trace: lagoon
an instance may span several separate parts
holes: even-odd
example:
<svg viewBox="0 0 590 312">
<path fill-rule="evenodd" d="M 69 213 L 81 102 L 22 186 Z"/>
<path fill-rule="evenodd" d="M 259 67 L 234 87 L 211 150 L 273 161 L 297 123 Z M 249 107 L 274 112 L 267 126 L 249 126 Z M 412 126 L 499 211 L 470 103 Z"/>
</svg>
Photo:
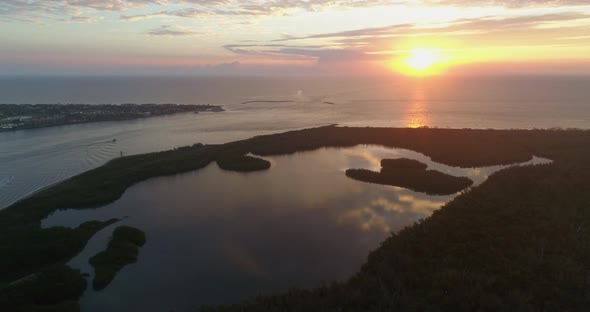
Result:
<svg viewBox="0 0 590 312">
<path fill-rule="evenodd" d="M 448 166 L 434 162 L 422 154 L 403 149 L 361 145 L 349 148 L 324 148 L 314 151 L 265 158 L 273 164 L 270 170 L 248 174 L 223 171 L 214 163 L 203 169 L 174 176 L 154 178 L 134 185 L 116 202 L 95 210 L 66 210 L 56 212 L 43 221 L 42 227 L 75 226 L 87 220 L 105 220 L 113 217 L 124 218 L 121 222 L 104 229 L 91 239 L 83 252 L 69 262 L 71 266 L 93 275 L 88 259 L 104 249 L 114 228 L 124 224 L 140 228 L 146 233 L 147 242 L 140 251 L 138 262 L 123 268 L 107 288 L 98 292 L 88 289 L 80 302 L 84 311 L 189 311 L 202 305 L 238 302 L 260 294 L 276 293 L 294 287 L 318 287 L 322 281 L 343 280 L 357 272 L 369 252 L 377 247 L 389 234 L 430 215 L 455 196 L 431 196 L 396 187 L 363 183 L 347 178 L 344 171 L 351 168 L 379 170 L 381 158 L 411 158 L 427 164 L 429 168 L 457 176 L 466 176 L 479 185 L 492 173 L 506 166 L 499 166 L 467 169 Z M 527 164 L 545 163 L 549 160 L 536 157 Z"/>
</svg>

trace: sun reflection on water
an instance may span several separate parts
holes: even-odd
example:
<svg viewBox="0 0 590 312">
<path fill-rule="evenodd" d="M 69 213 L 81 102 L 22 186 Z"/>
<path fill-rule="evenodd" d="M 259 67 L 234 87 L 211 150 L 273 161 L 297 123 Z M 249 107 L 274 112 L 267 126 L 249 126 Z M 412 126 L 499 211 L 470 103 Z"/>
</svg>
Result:
<svg viewBox="0 0 590 312">
<path fill-rule="evenodd" d="M 430 126 L 431 122 L 428 113 L 428 109 L 426 106 L 426 100 L 425 102 L 426 95 L 423 86 L 417 85 L 412 92 L 412 96 L 405 113 L 404 122 L 404 126 L 411 128 L 417 128 Z"/>
</svg>

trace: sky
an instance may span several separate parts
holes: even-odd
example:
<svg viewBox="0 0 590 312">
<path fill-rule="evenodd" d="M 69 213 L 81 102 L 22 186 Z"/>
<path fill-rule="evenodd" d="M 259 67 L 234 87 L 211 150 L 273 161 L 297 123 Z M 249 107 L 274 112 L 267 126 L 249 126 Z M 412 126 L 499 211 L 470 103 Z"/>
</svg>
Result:
<svg viewBox="0 0 590 312">
<path fill-rule="evenodd" d="M 486 74 L 590 74 L 590 0 L 273 0 L 0 0 L 0 75 L 269 75 L 273 74 L 314 75 L 395 75 Z"/>
</svg>

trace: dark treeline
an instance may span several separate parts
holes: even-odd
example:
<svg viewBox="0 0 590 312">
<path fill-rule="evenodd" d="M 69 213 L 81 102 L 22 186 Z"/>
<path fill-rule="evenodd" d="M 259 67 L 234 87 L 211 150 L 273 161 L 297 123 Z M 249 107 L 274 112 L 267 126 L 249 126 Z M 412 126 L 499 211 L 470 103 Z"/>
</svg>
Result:
<svg viewBox="0 0 590 312">
<path fill-rule="evenodd" d="M 430 195 L 448 195 L 456 193 L 474 184 L 469 178 L 452 176 L 435 170 L 409 169 L 404 168 L 384 168 L 379 172 L 363 169 L 347 169 L 346 176 L 359 181 L 370 183 L 395 186 L 405 188 Z"/>
<path fill-rule="evenodd" d="M 508 141 L 536 154 L 554 159 L 553 164 L 510 168 L 496 173 L 480 186 L 468 190 L 428 218 L 393 234 L 371 253 L 360 271 L 348 280 L 334 283 L 308 290 L 295 289 L 283 294 L 254 298 L 241 304 L 204 308 L 203 312 L 256 311 L 486 311 L 585 311 L 590 304 L 589 282 L 590 270 L 590 144 L 590 132 L 578 131 L 514 131 Z"/>
<path fill-rule="evenodd" d="M 5 287 L 0 293 L 0 307 L 2 307 L 2 311 L 11 312 L 51 311 L 60 312 L 72 312 L 79 311 L 79 307 L 78 300 L 86 288 L 86 281 L 79 271 L 61 264 L 44 269 L 40 272 L 18 281 L 13 282 L 9 287 Z"/>
<path fill-rule="evenodd" d="M 590 221 L 587 210 L 590 193 L 587 182 L 590 175 L 590 131 L 514 130 L 394 129 L 323 127 L 255 138 L 222 145 L 197 145 L 164 152 L 118 158 L 101 167 L 82 174 L 34 195 L 0 211 L 0 297 L 13 292 L 15 285 L 10 283 L 32 274 L 43 275 L 45 268 L 64 263 L 80 251 L 94 233 L 110 223 L 93 222 L 74 229 L 61 228 L 41 229 L 39 222 L 55 210 L 95 208 L 117 200 L 129 186 L 152 177 L 176 174 L 202 168 L 214 161 L 239 158 L 250 153 L 258 155 L 278 155 L 312 150 L 324 147 L 343 147 L 361 144 L 376 144 L 410 149 L 428 155 L 435 161 L 453 166 L 468 167 L 508 164 L 530 160 L 533 155 L 554 159 L 551 165 L 507 169 L 494 175 L 483 185 L 464 194 L 425 221 L 391 237 L 370 258 L 359 274 L 348 282 L 314 291 L 295 291 L 289 295 L 262 298 L 253 305 L 238 306 L 236 311 L 251 307 L 254 311 L 315 310 L 370 310 L 379 310 L 383 307 L 397 306 L 408 309 L 414 307 L 455 306 L 460 296 L 464 299 L 459 307 L 469 308 L 513 304 L 517 307 L 546 307 L 566 299 L 573 307 L 587 301 L 589 296 L 578 293 L 582 286 L 579 276 L 588 276 L 590 266 L 587 225 Z M 532 287 L 533 282 L 549 283 L 547 287 Z"/>
<path fill-rule="evenodd" d="M 499 130 L 471 130 L 435 129 L 379 128 L 354 128 L 329 126 L 325 127 L 266 136 L 260 136 L 252 139 L 226 144 L 228 148 L 234 146 L 240 150 L 246 150 L 260 156 L 280 155 L 313 150 L 325 147 L 349 147 L 361 144 L 383 145 L 389 147 L 405 148 L 428 155 L 434 161 L 448 165 L 466 168 L 507 164 L 529 161 L 534 153 L 528 145 L 519 142 L 527 143 L 525 137 L 536 136 L 533 131 Z M 538 135 L 544 136 L 542 131 L 536 131 Z M 573 131 L 569 137 L 575 136 Z M 549 131 L 545 135 L 553 133 Z"/>
<path fill-rule="evenodd" d="M 426 170 L 428 166 L 416 160 L 401 158 L 399 159 L 385 159 L 381 161 L 382 168 L 379 173 L 365 169 L 350 169 L 346 171 L 346 176 L 359 181 L 370 183 L 401 187 L 431 195 L 448 195 L 456 193 L 474 184 L 469 178 L 452 176 L 435 170 Z"/>
<path fill-rule="evenodd" d="M 217 158 L 217 163 L 220 168 L 228 171 L 247 172 L 266 170 L 270 168 L 271 164 L 269 161 L 259 158 L 246 155 L 231 154 Z"/>
<path fill-rule="evenodd" d="M 136 262 L 139 252 L 140 247 L 144 245 L 146 240 L 144 232 L 136 228 L 125 226 L 120 226 L 115 229 L 107 247 L 107 249 L 93 256 L 89 261 L 91 265 L 95 268 L 95 276 L 93 282 L 93 288 L 96 290 L 101 290 L 108 286 L 118 272 L 126 265 Z"/>
</svg>

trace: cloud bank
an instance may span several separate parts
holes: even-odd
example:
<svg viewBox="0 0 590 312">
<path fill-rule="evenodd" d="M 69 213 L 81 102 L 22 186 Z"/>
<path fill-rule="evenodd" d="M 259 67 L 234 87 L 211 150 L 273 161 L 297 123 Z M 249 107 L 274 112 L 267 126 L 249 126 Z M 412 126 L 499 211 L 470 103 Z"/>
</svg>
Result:
<svg viewBox="0 0 590 312">
<path fill-rule="evenodd" d="M 39 17 L 74 16 L 88 10 L 111 12 L 120 12 L 122 20 L 133 21 L 147 18 L 168 17 L 176 17 L 193 18 L 205 16 L 259 16 L 284 15 L 294 10 L 313 11 L 320 11 L 325 9 L 370 7 L 379 6 L 428 4 L 433 5 L 525 7 L 538 6 L 567 6 L 588 5 L 588 0 L 322 0 L 194 0 L 1 0 L 0 5 L 0 18 L 6 20 L 15 19 L 32 20 Z M 140 13 L 126 14 L 127 11 L 146 10 Z"/>
</svg>

